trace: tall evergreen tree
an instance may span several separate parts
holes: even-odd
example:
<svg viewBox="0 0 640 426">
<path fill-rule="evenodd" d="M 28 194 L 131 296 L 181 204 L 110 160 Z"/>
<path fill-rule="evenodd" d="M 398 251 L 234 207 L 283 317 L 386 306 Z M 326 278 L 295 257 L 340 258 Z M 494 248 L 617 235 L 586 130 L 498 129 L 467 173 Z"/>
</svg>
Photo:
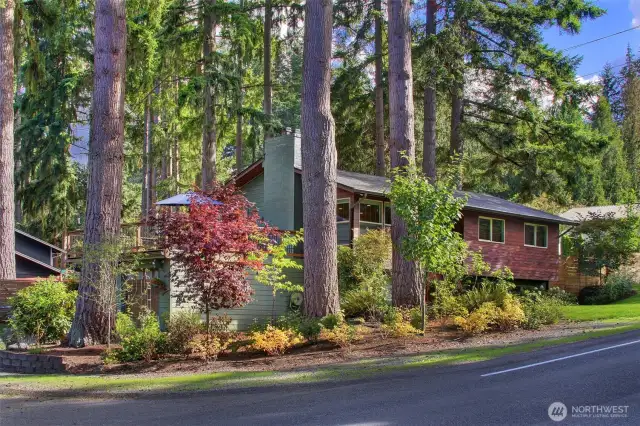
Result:
<svg viewBox="0 0 640 426">
<path fill-rule="evenodd" d="M 0 6 L 0 280 L 15 279 L 16 277 L 14 219 L 15 210 L 14 197 L 14 105 L 14 37 L 13 33 L 15 0 L 5 0 Z"/>
<path fill-rule="evenodd" d="M 332 34 L 332 3 L 324 0 L 307 0 L 305 6 L 305 19 L 302 100 L 302 157 L 303 221 L 305 225 L 304 256 L 304 310 L 307 316 L 318 317 L 339 312 L 339 304 L 337 268 L 337 234 L 335 208 L 337 200 L 336 185 L 337 163 L 334 122 L 331 114 L 330 97 Z"/>
<path fill-rule="evenodd" d="M 89 175 L 84 240 L 84 253 L 105 245 L 116 244 L 120 231 L 120 220 L 122 205 L 122 187 L 124 143 L 124 121 L 126 46 L 126 17 L 125 0 L 97 0 L 95 5 L 94 78 L 89 166 Z M 110 321 L 114 316 L 105 309 L 113 309 L 100 302 L 107 296 L 99 292 L 115 291 L 115 277 L 111 275 L 111 268 L 105 268 L 97 259 L 84 255 L 75 315 L 69 335 L 69 344 L 76 347 L 97 342 L 104 342 L 108 336 L 112 325 Z"/>
</svg>

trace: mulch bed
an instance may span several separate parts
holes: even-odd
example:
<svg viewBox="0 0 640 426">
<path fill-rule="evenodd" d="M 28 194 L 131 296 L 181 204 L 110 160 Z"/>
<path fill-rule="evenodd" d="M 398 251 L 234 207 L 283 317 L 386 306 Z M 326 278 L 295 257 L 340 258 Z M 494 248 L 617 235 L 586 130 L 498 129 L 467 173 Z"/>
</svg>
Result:
<svg viewBox="0 0 640 426">
<path fill-rule="evenodd" d="M 63 356 L 69 374 L 148 374 L 152 375 L 183 374 L 235 371 L 296 371 L 324 365 L 374 358 L 413 355 L 430 352 L 477 347 L 525 343 L 539 339 L 562 337 L 581 333 L 599 327 L 594 323 L 562 323 L 535 331 L 525 330 L 518 330 L 508 333 L 491 333 L 463 340 L 458 332 L 439 323 L 430 323 L 426 335 L 406 338 L 383 338 L 379 331 L 372 327 L 369 332 L 349 350 L 340 349 L 328 342 L 300 345 L 290 350 L 283 356 L 268 357 L 263 354 L 242 348 L 236 352 L 226 352 L 220 355 L 217 361 L 208 363 L 196 358 L 180 356 L 171 356 L 149 362 L 135 362 L 123 364 L 103 365 L 100 355 L 106 349 L 106 345 L 93 346 L 78 349 L 59 346 L 44 348 L 44 354 Z"/>
</svg>

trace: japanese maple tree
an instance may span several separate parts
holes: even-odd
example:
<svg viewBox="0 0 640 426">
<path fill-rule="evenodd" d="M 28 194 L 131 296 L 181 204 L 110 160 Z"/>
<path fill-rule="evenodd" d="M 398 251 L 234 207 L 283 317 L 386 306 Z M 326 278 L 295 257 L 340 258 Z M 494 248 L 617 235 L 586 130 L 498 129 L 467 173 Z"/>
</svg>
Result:
<svg viewBox="0 0 640 426">
<path fill-rule="evenodd" d="M 240 307 L 251 301 L 253 290 L 247 279 L 248 270 L 260 270 L 269 239 L 274 237 L 275 230 L 267 226 L 260 218 L 253 204 L 232 186 L 223 186 L 215 183 L 212 188 L 204 192 L 194 191 L 188 208 L 177 211 L 166 210 L 150 221 L 162 238 L 161 247 L 168 250 L 172 263 L 171 278 L 178 304 L 187 303 L 192 304 L 205 314 L 208 326 L 211 310 L 226 309 Z"/>
</svg>

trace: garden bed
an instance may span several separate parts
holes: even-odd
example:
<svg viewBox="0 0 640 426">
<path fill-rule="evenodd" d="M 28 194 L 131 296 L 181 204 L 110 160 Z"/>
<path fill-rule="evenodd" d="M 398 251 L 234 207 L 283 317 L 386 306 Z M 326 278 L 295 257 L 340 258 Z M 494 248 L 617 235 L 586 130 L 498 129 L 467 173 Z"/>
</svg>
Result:
<svg viewBox="0 0 640 426">
<path fill-rule="evenodd" d="M 100 356 L 107 346 L 95 346 L 78 349 L 57 346 L 43 348 L 42 354 L 60 356 L 69 374 L 102 374 L 113 375 L 133 373 L 155 375 L 245 371 L 293 371 L 306 369 L 310 367 L 377 358 L 412 355 L 447 350 L 489 346 L 500 346 L 531 342 L 540 339 L 559 338 L 583 333 L 604 326 L 597 323 L 562 323 L 536 330 L 518 330 L 507 333 L 491 333 L 469 338 L 461 338 L 459 332 L 451 328 L 444 327 L 439 323 L 431 323 L 425 336 L 415 336 L 404 338 L 382 338 L 379 330 L 374 326 L 367 326 L 367 333 L 348 350 L 339 348 L 327 342 L 297 345 L 282 356 L 266 356 L 260 353 L 242 348 L 236 352 L 226 352 L 220 355 L 217 361 L 207 363 L 197 358 L 174 356 L 148 362 L 143 361 L 119 364 L 104 365 Z"/>
</svg>

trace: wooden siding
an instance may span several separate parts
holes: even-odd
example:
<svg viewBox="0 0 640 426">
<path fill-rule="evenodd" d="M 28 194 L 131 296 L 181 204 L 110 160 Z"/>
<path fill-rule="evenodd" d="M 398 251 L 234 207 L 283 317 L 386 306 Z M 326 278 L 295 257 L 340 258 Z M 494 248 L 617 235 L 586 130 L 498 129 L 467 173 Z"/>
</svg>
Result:
<svg viewBox="0 0 640 426">
<path fill-rule="evenodd" d="M 481 250 L 485 261 L 489 263 L 494 270 L 503 267 L 509 267 L 517 279 L 544 281 L 557 281 L 560 257 L 558 253 L 558 245 L 559 225 L 555 223 L 550 223 L 489 213 L 481 213 L 464 209 L 463 214 L 464 239 L 469 245 L 472 250 Z M 499 243 L 479 241 L 478 236 L 478 216 L 501 219 L 505 220 L 505 243 Z M 548 248 L 530 247 L 524 245 L 524 222 L 548 225 Z"/>
<path fill-rule="evenodd" d="M 40 277 L 44 278 L 48 277 L 52 275 L 58 275 L 57 273 L 43 266 L 22 257 L 16 256 L 16 278 L 33 278 Z"/>
<path fill-rule="evenodd" d="M 227 310 L 213 311 L 214 315 L 228 314 L 232 319 L 231 328 L 235 330 L 244 331 L 248 330 L 254 322 L 265 323 L 271 319 L 272 311 L 272 289 L 259 283 L 255 279 L 255 274 L 250 273 L 249 278 L 251 285 L 254 290 L 253 301 L 241 308 Z M 276 298 L 275 311 L 277 316 L 283 315 L 289 310 L 290 294 L 286 292 L 278 292 Z M 180 310 L 188 310 L 192 309 L 192 305 L 186 304 L 179 304 L 178 306 L 173 287 L 170 294 L 170 304 L 169 309 L 171 313 Z M 285 272 L 291 283 L 303 285 L 303 270 L 290 270 Z"/>
<path fill-rule="evenodd" d="M 260 174 L 253 179 L 242 187 L 242 191 L 245 193 L 245 197 L 250 201 L 254 203 L 259 212 L 261 212 L 263 208 L 264 202 L 264 174 Z"/>
<path fill-rule="evenodd" d="M 601 284 L 599 276 L 592 276 L 581 274 L 578 269 L 578 262 L 576 257 L 563 257 L 559 264 L 559 271 L 557 279 L 549 283 L 549 287 L 558 287 L 577 296 L 582 289 L 589 286 L 597 286 Z"/>
<path fill-rule="evenodd" d="M 52 263 L 52 255 L 50 247 L 16 232 L 15 239 L 15 247 L 18 252 L 44 263 L 51 265 Z"/>
</svg>

